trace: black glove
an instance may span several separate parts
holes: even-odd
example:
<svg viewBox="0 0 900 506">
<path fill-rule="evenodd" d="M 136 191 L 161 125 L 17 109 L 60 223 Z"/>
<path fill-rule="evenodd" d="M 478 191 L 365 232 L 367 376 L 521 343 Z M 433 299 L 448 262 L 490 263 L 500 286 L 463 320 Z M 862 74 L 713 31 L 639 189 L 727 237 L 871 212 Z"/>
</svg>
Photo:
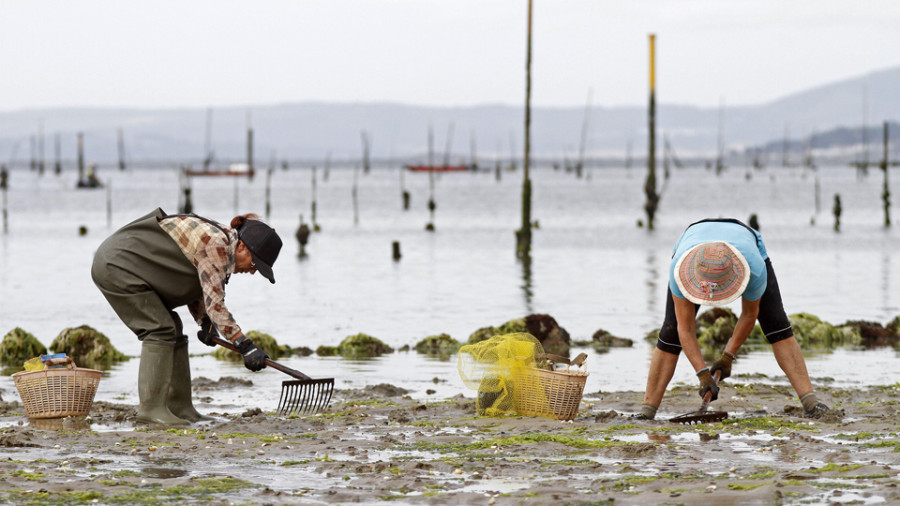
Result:
<svg viewBox="0 0 900 506">
<path fill-rule="evenodd" d="M 254 372 L 258 371 L 266 367 L 265 359 L 269 358 L 266 352 L 253 343 L 250 339 L 245 336 L 242 336 L 234 343 L 239 352 L 243 355 L 245 367 Z"/>
<path fill-rule="evenodd" d="M 211 338 L 214 337 L 218 337 L 218 331 L 207 314 L 201 321 L 201 327 L 197 334 L 198 339 L 204 344 L 211 347 L 215 347 L 216 345 Z"/>
<path fill-rule="evenodd" d="M 703 399 L 708 391 L 712 393 L 710 401 L 713 401 L 717 399 L 719 388 L 711 376 L 709 368 L 705 368 L 696 374 L 701 384 L 699 392 L 700 397 Z"/>
<path fill-rule="evenodd" d="M 736 356 L 726 351 L 725 351 L 720 359 L 714 363 L 710 370 L 710 373 L 713 377 L 717 371 L 721 371 L 720 381 L 730 377 L 732 364 Z"/>
</svg>

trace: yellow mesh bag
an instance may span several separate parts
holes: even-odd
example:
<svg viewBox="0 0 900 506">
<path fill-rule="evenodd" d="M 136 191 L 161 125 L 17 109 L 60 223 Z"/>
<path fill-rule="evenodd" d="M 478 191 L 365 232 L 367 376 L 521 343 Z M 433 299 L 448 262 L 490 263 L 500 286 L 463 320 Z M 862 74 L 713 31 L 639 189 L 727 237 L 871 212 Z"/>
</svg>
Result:
<svg viewBox="0 0 900 506">
<path fill-rule="evenodd" d="M 458 354 L 458 369 L 462 380 L 467 387 L 477 391 L 476 408 L 479 416 L 495 416 L 504 415 L 516 411 L 515 391 L 517 379 L 522 378 L 526 370 L 535 368 L 535 356 L 543 353 L 543 349 L 539 341 L 533 336 L 527 333 L 513 333 L 496 336 L 481 342 L 461 347 Z"/>
</svg>

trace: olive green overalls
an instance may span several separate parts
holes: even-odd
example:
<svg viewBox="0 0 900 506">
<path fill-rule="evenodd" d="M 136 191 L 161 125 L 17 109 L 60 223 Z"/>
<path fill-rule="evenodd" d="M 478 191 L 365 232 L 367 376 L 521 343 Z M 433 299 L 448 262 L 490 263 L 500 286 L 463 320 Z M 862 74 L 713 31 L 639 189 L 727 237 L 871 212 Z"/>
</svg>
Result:
<svg viewBox="0 0 900 506">
<path fill-rule="evenodd" d="M 160 208 L 156 210 L 126 225 L 114 233 L 101 244 L 95 255 L 91 272 L 93 280 L 122 321 L 133 331 L 142 342 L 141 360 L 138 379 L 140 403 L 137 420 L 149 423 L 181 424 L 209 418 L 199 414 L 192 405 L 187 341 L 180 318 L 174 308 L 202 299 L 203 295 L 197 269 L 169 234 L 160 227 L 159 220 L 168 216 Z"/>
</svg>

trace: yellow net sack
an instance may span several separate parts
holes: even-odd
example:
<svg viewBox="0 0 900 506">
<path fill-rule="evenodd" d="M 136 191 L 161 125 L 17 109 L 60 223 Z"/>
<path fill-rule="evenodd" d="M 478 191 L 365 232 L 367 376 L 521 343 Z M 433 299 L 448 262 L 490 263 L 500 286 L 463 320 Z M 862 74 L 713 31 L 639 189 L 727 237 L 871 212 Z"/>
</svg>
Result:
<svg viewBox="0 0 900 506">
<path fill-rule="evenodd" d="M 539 341 L 529 333 L 512 333 L 496 336 L 481 342 L 461 347 L 458 354 L 458 369 L 462 380 L 467 387 L 477 391 L 476 406 L 477 414 L 483 416 L 498 416 L 516 412 L 515 390 L 517 381 L 524 377 L 526 370 L 534 369 L 536 364 L 535 356 L 543 354 L 543 349 Z"/>
</svg>

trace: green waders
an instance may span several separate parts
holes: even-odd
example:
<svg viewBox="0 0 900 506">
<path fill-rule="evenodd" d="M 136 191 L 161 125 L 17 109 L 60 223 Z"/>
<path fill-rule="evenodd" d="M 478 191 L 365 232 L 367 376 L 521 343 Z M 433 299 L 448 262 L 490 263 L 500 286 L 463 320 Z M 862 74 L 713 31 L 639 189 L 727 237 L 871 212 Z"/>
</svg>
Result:
<svg viewBox="0 0 900 506">
<path fill-rule="evenodd" d="M 208 418 L 199 414 L 192 405 L 187 338 L 183 333 L 180 319 L 173 309 L 203 298 L 196 267 L 190 262 L 172 238 L 159 226 L 158 220 L 167 216 L 160 208 L 118 230 L 101 244 L 95 255 L 91 272 L 93 280 L 122 321 L 134 332 L 142 343 L 142 350 L 138 378 L 139 406 L 136 420 L 140 422 L 184 425 L 190 422 Z"/>
</svg>

